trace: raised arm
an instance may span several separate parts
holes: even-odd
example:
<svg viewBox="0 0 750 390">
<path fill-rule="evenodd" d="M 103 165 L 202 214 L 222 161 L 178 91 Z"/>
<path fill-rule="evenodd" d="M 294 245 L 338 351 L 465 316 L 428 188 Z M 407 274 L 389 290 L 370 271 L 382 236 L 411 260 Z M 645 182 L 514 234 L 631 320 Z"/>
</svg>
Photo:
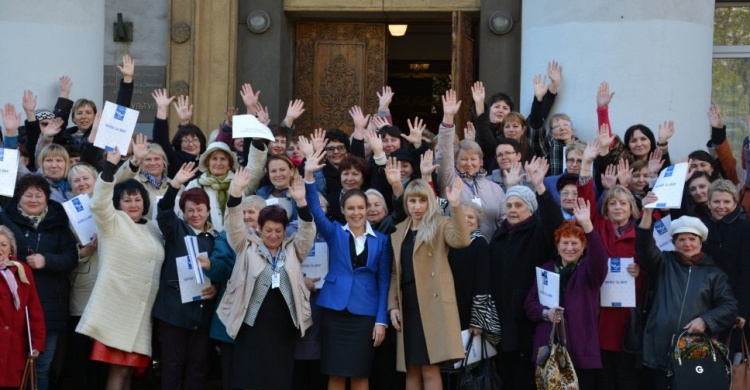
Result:
<svg viewBox="0 0 750 390">
<path fill-rule="evenodd" d="M 117 234 L 116 228 L 118 224 L 116 222 L 116 210 L 113 203 L 114 183 L 114 173 L 116 169 L 116 164 L 121 160 L 121 155 L 117 146 L 113 152 L 107 152 L 107 158 L 103 171 L 99 176 L 95 185 L 94 193 L 89 204 L 90 210 L 96 224 L 99 238 L 106 237 L 111 237 Z"/>
<path fill-rule="evenodd" d="M 172 179 L 169 187 L 161 200 L 158 204 L 157 213 L 157 222 L 160 229 L 166 240 L 169 241 L 180 238 L 175 236 L 176 232 L 176 228 L 179 224 L 179 218 L 174 210 L 176 197 L 183 185 L 192 179 L 198 170 L 198 168 L 194 162 L 190 162 L 183 165 Z"/>
<path fill-rule="evenodd" d="M 445 196 L 449 203 L 451 210 L 451 221 L 443 226 L 443 232 L 445 243 L 452 248 L 464 248 L 469 246 L 471 242 L 469 230 L 465 222 L 465 218 L 461 204 L 461 194 L 463 185 L 463 181 L 459 178 L 455 178 L 449 187 L 445 187 Z"/>
<path fill-rule="evenodd" d="M 635 243 L 636 255 L 640 260 L 641 266 L 645 268 L 646 272 L 651 275 L 658 275 L 661 268 L 663 267 L 664 261 L 663 255 L 656 245 L 653 236 L 653 208 L 644 208 L 642 214 L 641 219 L 636 229 L 636 239 Z M 643 199 L 643 205 L 658 201 L 656 195 L 650 192 Z"/>
<path fill-rule="evenodd" d="M 455 177 L 454 145 L 455 129 L 454 118 L 460 107 L 461 101 L 457 101 L 455 91 L 449 89 L 442 98 L 444 115 L 439 129 L 438 136 L 437 152 L 438 156 L 438 184 L 442 186 L 450 185 Z"/>
<path fill-rule="evenodd" d="M 123 77 L 119 86 L 116 104 L 121 106 L 130 107 L 131 105 L 134 88 L 133 80 L 135 65 L 135 61 L 126 53 L 122 58 L 122 65 L 117 66 L 118 70 L 122 73 Z"/>
<path fill-rule="evenodd" d="M 715 104 L 711 104 L 708 112 L 708 116 L 711 127 L 711 138 L 707 145 L 708 149 L 713 149 L 717 156 L 717 159 L 725 173 L 727 179 L 732 181 L 736 185 L 740 183 L 736 167 L 737 161 L 727 140 L 726 133 L 726 128 L 719 107 Z"/>
</svg>

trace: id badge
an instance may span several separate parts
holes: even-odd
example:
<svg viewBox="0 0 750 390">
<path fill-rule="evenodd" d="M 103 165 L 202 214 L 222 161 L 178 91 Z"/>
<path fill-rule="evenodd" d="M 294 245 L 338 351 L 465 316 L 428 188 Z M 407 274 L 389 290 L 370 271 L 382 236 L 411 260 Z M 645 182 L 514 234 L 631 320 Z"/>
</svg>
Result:
<svg viewBox="0 0 750 390">
<path fill-rule="evenodd" d="M 278 273 L 274 272 L 272 275 L 272 284 L 271 288 L 273 289 L 281 287 L 280 286 L 280 273 Z"/>
<path fill-rule="evenodd" d="M 481 208 L 482 208 L 482 202 L 480 198 L 479 197 L 475 197 L 471 199 L 472 202 L 476 204 Z"/>
</svg>

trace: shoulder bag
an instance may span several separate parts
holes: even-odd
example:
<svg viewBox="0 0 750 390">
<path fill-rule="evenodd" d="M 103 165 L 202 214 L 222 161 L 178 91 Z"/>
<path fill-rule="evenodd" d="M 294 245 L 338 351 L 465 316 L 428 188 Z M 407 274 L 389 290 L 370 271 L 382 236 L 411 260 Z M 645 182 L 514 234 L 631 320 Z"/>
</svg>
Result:
<svg viewBox="0 0 750 390">
<path fill-rule="evenodd" d="M 744 329 L 740 329 L 741 341 L 741 361 L 737 364 L 732 365 L 732 377 L 731 390 L 750 390 L 750 366 L 748 348 L 746 337 L 744 333 Z M 729 346 L 730 344 L 732 333 L 734 329 L 731 329 L 729 334 L 727 337 L 726 345 Z"/>
<path fill-rule="evenodd" d="M 716 341 L 711 339 L 704 333 L 690 335 L 685 330 L 676 339 L 671 358 L 671 369 L 668 374 L 671 378 L 671 390 L 703 390 L 707 389 L 726 390 L 730 388 L 732 371 L 729 362 L 724 353 L 725 347 Z"/>
<path fill-rule="evenodd" d="M 458 378 L 459 390 L 501 390 L 502 386 L 501 381 L 488 356 L 485 346 L 486 342 L 483 333 L 481 345 L 482 360 L 473 365 L 468 365 L 468 358 L 470 355 L 474 335 L 472 334 L 469 338 L 466 352 L 466 356 L 460 369 Z"/>
<path fill-rule="evenodd" d="M 535 380 L 537 389 L 542 390 L 578 390 L 578 380 L 570 357 L 566 347 L 564 316 L 559 324 L 553 323 L 548 346 L 539 347 L 537 358 L 537 366 L 535 374 Z M 555 342 L 556 328 L 560 326 L 559 337 L 559 343 Z"/>
</svg>

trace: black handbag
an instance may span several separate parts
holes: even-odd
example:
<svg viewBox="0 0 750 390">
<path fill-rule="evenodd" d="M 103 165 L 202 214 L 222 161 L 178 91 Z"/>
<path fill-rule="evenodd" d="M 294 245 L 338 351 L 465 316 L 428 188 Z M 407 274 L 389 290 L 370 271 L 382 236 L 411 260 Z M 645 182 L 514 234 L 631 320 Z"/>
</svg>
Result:
<svg viewBox="0 0 750 390">
<path fill-rule="evenodd" d="M 472 334 L 469 338 L 466 353 L 466 357 L 462 365 L 459 370 L 458 383 L 458 390 L 502 390 L 501 380 L 487 355 L 485 347 L 485 338 L 482 334 L 482 360 L 473 365 L 467 365 L 468 357 L 472 347 L 472 343 L 474 335 Z"/>
<path fill-rule="evenodd" d="M 676 338 L 671 356 L 671 368 L 668 374 L 671 378 L 671 390 L 703 390 L 707 389 L 728 390 L 731 384 L 731 365 L 727 358 L 719 349 L 718 342 L 712 340 L 703 333 L 688 335 L 686 330 Z"/>
</svg>

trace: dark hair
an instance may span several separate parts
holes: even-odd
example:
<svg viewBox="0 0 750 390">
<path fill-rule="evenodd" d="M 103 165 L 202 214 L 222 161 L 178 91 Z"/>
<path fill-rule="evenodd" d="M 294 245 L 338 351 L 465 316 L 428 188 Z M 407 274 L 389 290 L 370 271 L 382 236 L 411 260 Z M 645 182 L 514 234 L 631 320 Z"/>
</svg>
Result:
<svg viewBox="0 0 750 390">
<path fill-rule="evenodd" d="M 269 221 L 280 223 L 286 228 L 289 222 L 289 219 L 285 210 L 277 205 L 273 205 L 264 207 L 259 213 L 258 218 L 258 226 L 262 229 L 266 222 Z"/>
<path fill-rule="evenodd" d="M 629 143 L 635 132 L 637 130 L 641 131 L 650 141 L 651 145 L 650 146 L 649 154 L 655 150 L 657 146 L 655 137 L 651 129 L 641 124 L 637 124 L 632 126 L 627 129 L 624 135 L 624 140 L 625 148 L 630 151 Z"/>
<path fill-rule="evenodd" d="M 287 142 L 289 141 L 289 137 L 288 128 L 282 126 L 276 125 L 272 125 L 268 128 L 270 128 L 273 136 L 275 137 L 279 136 L 284 138 Z"/>
<path fill-rule="evenodd" d="M 207 145 L 206 137 L 205 136 L 200 128 L 192 124 L 178 126 L 178 130 L 172 139 L 172 147 L 176 150 L 182 150 L 182 146 L 181 143 L 183 138 L 188 135 L 192 135 L 198 138 L 200 143 L 200 153 L 205 152 Z"/>
<path fill-rule="evenodd" d="M 497 141 L 497 146 L 503 145 L 508 145 L 512 146 L 514 151 L 517 153 L 521 153 L 521 146 L 519 142 L 517 140 L 509 138 L 502 138 Z M 496 152 L 497 152 L 497 148 L 496 146 L 495 151 Z"/>
<path fill-rule="evenodd" d="M 363 177 L 367 176 L 369 170 L 368 163 L 361 157 L 358 156 L 346 155 L 339 164 L 338 170 L 340 174 L 349 169 L 354 169 L 362 173 Z"/>
<path fill-rule="evenodd" d="M 79 146 L 75 145 L 65 145 L 64 147 L 68 153 L 69 157 L 72 158 L 76 157 L 80 158 L 81 154 L 81 149 Z"/>
<path fill-rule="evenodd" d="M 30 188 L 35 188 L 41 190 L 44 194 L 47 201 L 49 201 L 51 195 L 51 191 L 49 183 L 46 178 L 37 174 L 30 173 L 22 176 L 17 180 L 14 195 L 14 199 L 18 203 L 25 192 Z"/>
<path fill-rule="evenodd" d="M 185 212 L 185 205 L 188 201 L 192 202 L 196 204 L 205 204 L 210 211 L 210 200 L 206 192 L 201 188 L 197 187 L 186 190 L 182 193 L 180 198 L 179 205 L 181 211 Z"/>
<path fill-rule="evenodd" d="M 387 135 L 398 139 L 402 139 L 401 135 L 402 133 L 400 129 L 396 126 L 391 125 L 387 125 L 383 127 L 378 131 L 379 136 L 384 137 Z"/>
<path fill-rule="evenodd" d="M 706 179 L 710 184 L 712 181 L 711 176 L 706 173 L 707 172 L 700 171 L 696 171 L 687 180 L 685 185 L 689 187 L 691 182 L 699 178 L 706 178 Z"/>
<path fill-rule="evenodd" d="M 120 200 L 126 195 L 135 195 L 140 194 L 143 200 L 143 211 L 142 215 L 146 215 L 150 207 L 150 198 L 148 193 L 144 186 L 138 180 L 130 179 L 115 185 L 113 196 L 113 203 L 116 210 L 120 210 Z"/>
<path fill-rule="evenodd" d="M 715 158 L 712 157 L 708 152 L 701 150 L 695 150 L 688 155 L 688 158 L 694 160 L 698 160 L 706 162 L 710 164 L 712 168 L 709 181 L 712 182 L 720 178 L 725 176 L 723 170 Z"/>
<path fill-rule="evenodd" d="M 350 151 L 350 143 L 349 138 L 345 132 L 337 128 L 327 130 L 324 138 L 330 141 L 334 141 L 342 143 L 346 149 L 347 153 Z"/>
<path fill-rule="evenodd" d="M 30 163 L 33 159 L 33 157 L 29 152 L 25 145 L 21 143 L 20 142 L 17 146 L 19 153 L 21 157 L 26 157 L 30 159 Z"/>
<path fill-rule="evenodd" d="M 578 183 L 579 179 L 579 175 L 577 174 L 569 173 L 565 173 L 559 177 L 556 183 L 556 189 L 557 189 L 559 193 L 564 187 L 565 186 L 570 184 L 575 185 Z"/>
<path fill-rule="evenodd" d="M 515 107 L 514 103 L 512 99 L 508 94 L 501 92 L 500 92 L 491 96 L 487 101 L 487 106 L 491 106 L 495 103 L 501 101 L 505 102 L 509 107 L 511 111 L 515 111 Z"/>
<path fill-rule="evenodd" d="M 345 207 L 346 203 L 350 198 L 358 196 L 362 197 L 365 201 L 365 205 L 369 207 L 369 203 L 368 198 L 365 192 L 359 189 L 350 189 L 345 192 L 341 199 L 341 206 L 342 210 Z"/>
</svg>

